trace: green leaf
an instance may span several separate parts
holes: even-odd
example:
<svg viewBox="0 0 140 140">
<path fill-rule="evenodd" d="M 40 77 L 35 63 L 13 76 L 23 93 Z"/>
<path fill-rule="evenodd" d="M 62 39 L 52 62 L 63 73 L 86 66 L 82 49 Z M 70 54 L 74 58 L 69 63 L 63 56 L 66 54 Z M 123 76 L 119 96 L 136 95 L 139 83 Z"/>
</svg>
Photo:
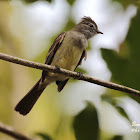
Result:
<svg viewBox="0 0 140 140">
<path fill-rule="evenodd" d="M 123 58 L 124 57 L 119 56 L 119 54 L 113 50 L 106 49 L 102 48 L 101 51 L 103 59 L 105 60 L 109 69 L 111 70 L 112 74 L 112 79 L 121 84 L 127 85 L 126 80 L 128 75 L 127 70 L 126 70 L 129 63 L 128 60 Z"/>
<path fill-rule="evenodd" d="M 115 136 L 114 136 L 112 140 L 123 140 L 123 136 L 119 135 Z"/>
<path fill-rule="evenodd" d="M 115 107 L 120 114 L 124 117 L 131 122 L 131 121 L 128 116 L 124 109 L 121 107 L 116 105 L 116 107 Z"/>
<path fill-rule="evenodd" d="M 37 133 L 35 134 L 43 139 L 41 140 L 53 140 L 48 134 L 39 132 Z"/>
<path fill-rule="evenodd" d="M 68 3 L 72 6 L 74 4 L 75 0 L 67 0 Z"/>
<path fill-rule="evenodd" d="M 85 109 L 83 110 L 76 116 L 75 117 L 73 124 L 74 131 L 76 138 L 76 140 L 98 140 L 99 134 L 99 124 L 98 119 L 97 112 L 93 104 L 89 102 L 87 102 L 87 105 Z"/>
<path fill-rule="evenodd" d="M 106 93 L 102 95 L 101 96 L 102 101 L 105 101 L 109 103 L 114 106 L 117 104 L 115 99 L 113 98 L 112 97 L 112 96 Z"/>
<path fill-rule="evenodd" d="M 118 113 L 124 117 L 131 122 L 131 121 L 128 116 L 126 112 L 119 104 L 120 104 L 119 100 L 117 100 L 110 95 L 108 94 L 103 94 L 101 97 L 102 100 L 107 102 L 111 104 L 118 112 Z"/>
<path fill-rule="evenodd" d="M 140 60 L 140 38 L 140 11 L 137 11 L 137 15 L 132 19 L 130 27 L 126 38 L 124 42 L 120 45 L 120 49 L 119 53 L 113 50 L 107 49 L 103 49 L 102 47 L 101 51 L 103 59 L 106 61 L 108 67 L 112 74 L 112 81 L 135 89 L 140 90 Z M 126 95 L 128 95 L 140 103 L 140 98 L 138 98 L 129 94 Z M 124 51 L 126 52 L 128 53 L 124 53 Z M 126 49 L 121 49 L 124 48 Z"/>
</svg>

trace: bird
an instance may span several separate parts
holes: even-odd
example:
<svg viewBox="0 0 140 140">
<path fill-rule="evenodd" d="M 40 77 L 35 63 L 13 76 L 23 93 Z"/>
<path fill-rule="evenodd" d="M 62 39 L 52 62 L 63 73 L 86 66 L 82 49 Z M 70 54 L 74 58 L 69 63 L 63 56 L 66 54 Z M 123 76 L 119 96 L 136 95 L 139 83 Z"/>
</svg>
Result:
<svg viewBox="0 0 140 140">
<path fill-rule="evenodd" d="M 88 45 L 88 40 L 97 34 L 104 34 L 100 31 L 99 31 L 98 27 L 94 20 L 93 21 L 90 17 L 84 16 L 78 24 L 74 26 L 71 30 L 60 33 L 56 38 L 53 43 L 48 52 L 45 60 L 45 64 L 49 65 L 54 66 L 58 69 L 61 68 L 66 69 L 71 71 L 75 71 L 78 66 L 82 64 L 82 60 L 87 58 L 87 54 L 86 49 Z M 46 87 L 51 84 L 55 82 L 58 88 L 58 92 L 62 91 L 62 90 L 69 80 L 69 77 L 67 76 L 56 73 L 45 71 L 43 69 L 41 77 L 37 82 L 30 90 L 19 102 L 16 106 L 14 110 L 20 113 L 20 114 L 24 116 L 28 114 L 31 110 L 35 104 Z"/>
</svg>

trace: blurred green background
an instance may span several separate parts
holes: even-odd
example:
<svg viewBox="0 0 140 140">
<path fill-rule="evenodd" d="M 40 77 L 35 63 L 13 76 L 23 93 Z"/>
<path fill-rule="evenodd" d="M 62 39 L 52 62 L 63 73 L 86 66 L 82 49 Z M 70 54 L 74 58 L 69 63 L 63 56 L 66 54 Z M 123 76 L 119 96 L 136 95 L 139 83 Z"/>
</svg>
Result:
<svg viewBox="0 0 140 140">
<path fill-rule="evenodd" d="M 45 58 L 49 48 L 58 34 L 64 31 L 71 29 L 74 25 L 78 23 L 83 16 L 90 16 L 97 24 L 99 28 L 105 35 L 98 35 L 89 41 L 88 50 L 88 57 L 77 70 L 94 77 L 108 81 L 110 81 L 140 90 L 140 9 L 140 0 L 55 0 L 0 0 L 0 52 L 8 54 L 29 60 L 44 63 Z M 24 134 L 46 140 L 139 140 L 140 133 L 132 130 L 140 130 L 140 126 L 135 128 L 131 125 L 134 120 L 140 125 L 140 98 L 123 93 L 85 82 L 71 79 L 61 93 L 57 93 L 57 88 L 55 84 L 48 86 L 29 115 L 24 117 L 15 112 L 14 108 L 17 103 L 28 91 L 40 77 L 41 71 L 0 60 L 0 122 L 11 126 Z M 12 140 L 14 139 L 1 133 L 0 134 L 0 140 Z"/>
</svg>

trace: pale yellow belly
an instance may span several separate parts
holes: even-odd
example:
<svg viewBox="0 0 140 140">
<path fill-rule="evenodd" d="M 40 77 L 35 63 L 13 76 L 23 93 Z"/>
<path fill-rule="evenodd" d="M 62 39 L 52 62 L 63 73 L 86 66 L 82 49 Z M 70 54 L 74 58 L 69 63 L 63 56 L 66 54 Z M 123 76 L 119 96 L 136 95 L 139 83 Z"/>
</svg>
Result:
<svg viewBox="0 0 140 140">
<path fill-rule="evenodd" d="M 60 48 L 55 55 L 51 65 L 57 65 L 61 68 L 67 69 L 73 71 L 74 71 L 74 70 L 76 67 L 81 57 L 82 53 L 82 49 L 78 47 L 74 46 L 73 47 L 69 47 L 66 49 Z"/>
<path fill-rule="evenodd" d="M 80 60 L 83 50 L 80 48 L 76 46 L 72 46 L 74 47 L 68 47 L 65 49 L 62 47 L 60 47 L 57 51 L 51 64 L 53 66 L 57 65 L 58 66 L 61 68 L 68 69 L 66 70 L 74 71 L 76 67 Z M 68 78 L 68 77 L 58 74 L 53 73 L 49 73 L 49 78 L 51 78 L 52 82 L 57 80 L 62 81 L 63 81 Z"/>
</svg>

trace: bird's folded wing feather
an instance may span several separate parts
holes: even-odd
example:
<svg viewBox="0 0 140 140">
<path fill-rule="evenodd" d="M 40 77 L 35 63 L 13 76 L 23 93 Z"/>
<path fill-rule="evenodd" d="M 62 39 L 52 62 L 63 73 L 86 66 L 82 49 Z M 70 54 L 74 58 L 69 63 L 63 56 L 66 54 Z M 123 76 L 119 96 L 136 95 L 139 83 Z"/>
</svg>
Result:
<svg viewBox="0 0 140 140">
<path fill-rule="evenodd" d="M 58 50 L 62 43 L 65 37 L 66 33 L 67 32 L 62 32 L 62 33 L 58 35 L 58 36 L 53 43 L 49 50 L 45 60 L 45 64 L 51 65 L 52 61 L 57 50 Z M 42 80 L 43 82 L 46 76 L 47 72 L 47 71 L 43 71 L 42 74 Z"/>
</svg>

